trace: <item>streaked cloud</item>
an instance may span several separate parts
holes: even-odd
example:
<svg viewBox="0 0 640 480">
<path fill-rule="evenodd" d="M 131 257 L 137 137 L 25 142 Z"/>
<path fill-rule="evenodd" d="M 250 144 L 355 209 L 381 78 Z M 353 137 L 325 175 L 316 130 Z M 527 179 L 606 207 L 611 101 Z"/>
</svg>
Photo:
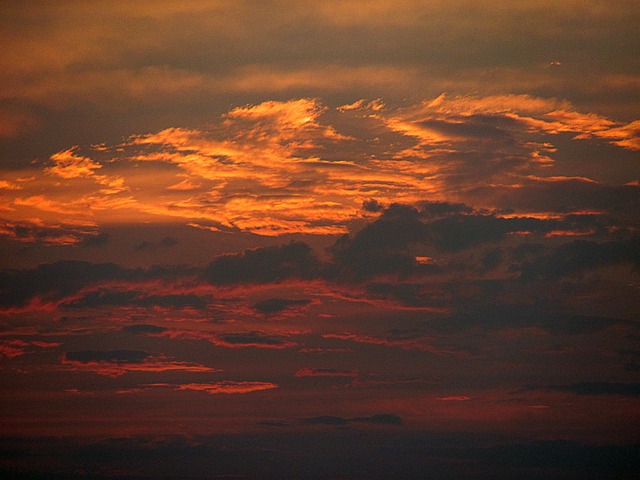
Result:
<svg viewBox="0 0 640 480">
<path fill-rule="evenodd" d="M 160 357 L 153 357 L 148 352 L 133 350 L 120 350 L 96 351 L 81 351 L 67 352 L 62 359 L 61 363 L 65 369 L 76 371 L 87 371 L 106 376 L 117 377 L 132 372 L 157 372 L 178 371 L 201 372 L 213 372 L 217 369 L 187 362 L 173 361 Z"/>
</svg>

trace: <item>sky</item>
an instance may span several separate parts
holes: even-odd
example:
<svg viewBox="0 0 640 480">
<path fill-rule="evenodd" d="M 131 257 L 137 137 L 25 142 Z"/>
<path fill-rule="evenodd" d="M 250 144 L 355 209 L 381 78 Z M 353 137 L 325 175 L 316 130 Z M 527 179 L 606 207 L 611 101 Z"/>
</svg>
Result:
<svg viewBox="0 0 640 480">
<path fill-rule="evenodd" d="M 0 472 L 13 478 L 99 479 L 322 478 L 332 479 L 631 478 L 640 465 L 640 62 L 640 11 L 636 0 L 469 0 L 167 1 L 0 1 Z"/>
</svg>

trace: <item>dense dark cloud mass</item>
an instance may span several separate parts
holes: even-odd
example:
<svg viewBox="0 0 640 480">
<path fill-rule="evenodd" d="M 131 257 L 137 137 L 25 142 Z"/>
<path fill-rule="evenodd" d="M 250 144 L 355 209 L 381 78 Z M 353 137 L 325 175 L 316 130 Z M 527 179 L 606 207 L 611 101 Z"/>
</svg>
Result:
<svg viewBox="0 0 640 480">
<path fill-rule="evenodd" d="M 278 313 L 290 308 L 298 306 L 306 306 L 312 301 L 308 299 L 289 299 L 271 298 L 256 303 L 254 307 L 258 312 L 266 314 Z"/>
<path fill-rule="evenodd" d="M 251 250 L 246 250 L 240 254 L 231 254 L 218 257 L 205 268 L 204 277 L 213 284 L 254 283 L 279 281 L 289 278 L 314 278 L 318 269 L 318 261 L 310 247 L 306 243 L 297 242 L 277 247 L 268 247 Z"/>
<path fill-rule="evenodd" d="M 67 352 L 65 356 L 68 361 L 75 361 L 83 363 L 98 362 L 121 363 L 140 363 L 150 356 L 147 352 L 134 350 L 111 350 L 109 351 L 83 351 Z"/>
<path fill-rule="evenodd" d="M 551 254 L 542 256 L 533 261 L 527 262 L 522 265 L 522 278 L 527 279 L 539 277 L 552 279 L 576 273 L 581 273 L 591 268 L 625 263 L 633 265 L 636 269 L 640 268 L 640 237 L 634 237 L 625 241 L 599 243 L 585 240 L 577 240 L 562 245 Z"/>
<path fill-rule="evenodd" d="M 554 385 L 547 388 L 554 390 L 575 393 L 579 395 L 624 395 L 635 396 L 640 395 L 640 383 L 631 383 L 625 384 L 605 382 L 581 382 L 569 385 Z"/>
<path fill-rule="evenodd" d="M 0 280 L 0 302 L 4 307 L 17 306 L 23 306 L 35 297 L 41 296 L 43 300 L 52 299 L 58 299 L 75 292 L 86 286 L 96 282 L 118 279 L 128 276 L 125 270 L 116 264 L 101 264 L 97 265 L 86 262 L 60 261 L 52 264 L 43 264 L 33 270 L 12 272 L 13 271 L 3 271 Z"/>
</svg>

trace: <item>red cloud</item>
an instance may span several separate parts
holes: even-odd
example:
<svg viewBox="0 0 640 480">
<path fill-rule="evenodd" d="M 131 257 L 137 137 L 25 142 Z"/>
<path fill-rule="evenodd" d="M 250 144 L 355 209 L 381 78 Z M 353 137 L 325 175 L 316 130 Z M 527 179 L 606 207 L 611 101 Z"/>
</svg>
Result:
<svg viewBox="0 0 640 480">
<path fill-rule="evenodd" d="M 233 381 L 222 381 L 220 382 L 208 383 L 202 384 L 198 383 L 182 384 L 177 386 L 176 389 L 180 391 L 201 391 L 210 394 L 241 394 L 278 388 L 278 385 L 270 382 Z"/>
</svg>

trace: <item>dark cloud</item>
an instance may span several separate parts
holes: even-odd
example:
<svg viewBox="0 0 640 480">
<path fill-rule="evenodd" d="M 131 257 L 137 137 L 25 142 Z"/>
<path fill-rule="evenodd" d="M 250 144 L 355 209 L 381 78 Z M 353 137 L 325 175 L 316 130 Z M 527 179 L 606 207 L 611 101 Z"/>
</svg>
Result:
<svg viewBox="0 0 640 480">
<path fill-rule="evenodd" d="M 473 303 L 472 305 L 464 306 L 460 310 L 468 310 L 446 318 L 430 320 L 425 326 L 426 330 L 442 333 L 452 333 L 471 330 L 495 331 L 511 328 L 518 328 L 537 327 L 552 334 L 571 335 L 591 334 L 628 322 L 619 319 L 595 316 L 579 315 L 572 315 L 555 311 L 553 306 L 521 304 L 483 304 Z"/>
<path fill-rule="evenodd" d="M 254 306 L 254 308 L 257 312 L 265 314 L 278 313 L 290 308 L 298 306 L 305 306 L 311 303 L 311 300 L 307 299 L 290 299 L 272 298 L 257 302 Z"/>
<path fill-rule="evenodd" d="M 50 264 L 43 264 L 32 270 L 14 271 L 0 271 L 0 305 L 5 307 L 22 306 L 26 304 L 35 297 L 40 297 L 44 302 L 59 299 L 76 292 L 89 285 L 102 281 L 131 278 L 133 273 L 113 264 L 93 264 L 88 262 L 74 261 L 61 261 Z"/>
<path fill-rule="evenodd" d="M 473 208 L 462 203 L 436 202 L 420 202 L 418 205 L 419 211 L 428 216 L 442 216 L 452 214 L 470 214 L 473 212 Z"/>
<path fill-rule="evenodd" d="M 138 251 L 146 251 L 153 250 L 155 246 L 154 244 L 148 241 L 143 241 L 135 246 L 135 250 Z"/>
<path fill-rule="evenodd" d="M 259 422 L 258 421 L 258 425 L 268 427 L 275 427 L 280 428 L 285 427 L 289 427 L 292 425 L 291 424 L 285 421 L 276 421 L 267 420 Z"/>
<path fill-rule="evenodd" d="M 352 423 L 360 423 L 378 425 L 393 425 L 398 426 L 402 425 L 402 418 L 393 414 L 377 414 L 372 416 L 362 417 L 346 418 L 338 416 L 333 416 L 327 415 L 307 418 L 301 420 L 301 424 L 312 425 L 320 425 L 343 426 Z"/>
<path fill-rule="evenodd" d="M 391 414 L 377 414 L 372 416 L 366 417 L 357 417 L 350 419 L 351 422 L 360 423 L 372 424 L 387 425 L 402 425 L 402 418 L 397 415 Z"/>
<path fill-rule="evenodd" d="M 523 179 L 519 188 L 503 187 L 498 185 L 490 186 L 483 185 L 473 186 L 465 193 L 470 202 L 480 201 L 490 198 L 497 208 L 566 213 L 578 211 L 605 211 L 612 217 L 626 225 L 637 225 L 638 220 L 636 213 L 640 208 L 640 188 L 632 185 L 608 185 L 582 179 L 570 178 L 558 180 L 541 179 Z"/>
<path fill-rule="evenodd" d="M 0 472 L 3 478 L 73 480 L 89 478 L 93 480 L 127 480 L 151 477 L 161 479 L 209 479 L 213 470 L 220 478 L 348 478 L 356 480 L 382 480 L 392 478 L 420 479 L 429 471 L 429 478 L 473 480 L 488 478 L 499 480 L 554 478 L 572 480 L 634 479 L 640 466 L 640 450 L 637 444 L 624 445 L 599 442 L 589 444 L 563 440 L 529 440 L 497 441 L 489 432 L 481 435 L 406 432 L 399 428 L 392 436 L 374 429 L 364 433 L 360 430 L 336 429 L 316 429 L 312 434 L 291 429 L 270 428 L 250 435 L 174 436 L 125 436 L 100 439 L 81 439 L 65 436 L 0 438 Z M 260 426 L 277 427 L 287 423 L 266 421 Z M 51 465 L 56 465 L 56 473 L 51 473 Z"/>
<path fill-rule="evenodd" d="M 481 261 L 481 267 L 483 271 L 490 271 L 495 269 L 502 263 L 504 256 L 502 248 L 494 248 L 486 251 Z"/>
<path fill-rule="evenodd" d="M 158 242 L 156 242 L 145 240 L 139 243 L 134 247 L 135 251 L 141 252 L 148 251 L 154 251 L 162 247 L 171 247 L 175 245 L 180 242 L 176 238 L 172 237 L 165 237 Z"/>
<path fill-rule="evenodd" d="M 81 241 L 79 245 L 85 247 L 96 247 L 104 245 L 108 243 L 110 238 L 109 233 L 105 232 L 101 232 L 95 235 L 85 236 Z"/>
<path fill-rule="evenodd" d="M 119 364 L 124 363 L 142 363 L 150 356 L 146 351 L 132 350 L 87 350 L 85 351 L 79 351 L 67 352 L 65 355 L 66 360 L 84 363 L 103 362 Z"/>
<path fill-rule="evenodd" d="M 323 415 L 325 416 L 319 416 L 302 419 L 301 422 L 302 424 L 311 425 L 324 425 L 341 426 L 349 424 L 349 420 L 343 417 L 335 416 Z"/>
<path fill-rule="evenodd" d="M 620 241 L 612 241 L 600 243 L 587 240 L 577 240 L 562 245 L 550 254 L 544 255 L 522 264 L 521 269 L 521 276 L 522 280 L 545 279 L 557 279 L 568 275 L 581 273 L 586 270 L 603 266 L 628 263 L 636 268 L 640 268 L 640 237 L 635 237 L 628 240 Z"/>
<path fill-rule="evenodd" d="M 167 247 L 171 247 L 179 243 L 178 239 L 177 239 L 173 237 L 165 237 L 158 243 L 162 246 Z"/>
<path fill-rule="evenodd" d="M 630 238 L 626 228 L 619 228 L 608 215 L 593 213 L 577 213 L 547 218 L 516 216 L 499 211 L 474 210 L 466 205 L 443 202 L 424 202 L 413 205 L 391 204 L 379 217 L 352 236 L 345 235 L 338 239 L 331 248 L 335 263 L 335 273 L 352 274 L 361 279 L 377 275 L 392 273 L 404 275 L 442 273 L 447 270 L 466 269 L 485 274 L 503 266 L 515 273 L 522 272 L 522 278 L 558 277 L 600 265 L 629 262 L 637 266 L 640 262 L 637 252 L 639 247 L 637 238 Z M 447 257 L 467 251 L 473 254 L 462 263 L 431 262 L 429 256 Z M 553 253 L 560 239 L 577 236 L 589 238 L 568 243 Z M 612 237 L 611 232 L 616 232 L 618 240 L 606 242 L 601 240 Z M 477 247 L 489 245 L 483 253 L 477 254 Z M 421 257 L 425 251 L 429 257 Z"/>
<path fill-rule="evenodd" d="M 166 331 L 166 328 L 154 325 L 146 324 L 136 324 L 123 327 L 122 330 L 124 332 L 137 335 L 149 335 L 160 334 Z"/>
<path fill-rule="evenodd" d="M 204 308 L 207 304 L 206 300 L 194 294 L 145 295 L 145 292 L 136 290 L 128 291 L 105 291 L 99 290 L 90 292 L 78 299 L 63 304 L 63 308 L 96 308 L 106 306 L 128 306 L 151 307 L 156 306 L 172 308 Z"/>
<path fill-rule="evenodd" d="M 448 305 L 448 301 L 443 296 L 441 291 L 443 287 L 422 282 L 383 282 L 371 281 L 365 286 L 367 294 L 373 298 L 383 298 L 396 300 L 405 305 L 414 306 L 443 306 Z M 424 265 L 419 267 L 423 273 L 439 273 L 444 270 L 437 266 Z"/>
<path fill-rule="evenodd" d="M 213 284 L 256 283 L 277 282 L 289 278 L 312 278 L 318 274 L 319 263 L 310 246 L 302 242 L 293 242 L 287 245 L 272 247 L 265 247 L 247 250 L 239 254 L 231 254 L 219 256 L 205 268 L 204 275 L 205 279 Z"/>
<path fill-rule="evenodd" d="M 246 333 L 227 333 L 220 336 L 219 339 L 228 344 L 237 346 L 250 345 L 283 346 L 289 344 L 284 337 L 265 334 L 258 332 L 248 332 Z"/>
<path fill-rule="evenodd" d="M 579 382 L 574 384 L 564 385 L 554 385 L 547 387 L 550 390 L 573 393 L 579 395 L 611 395 L 634 396 L 640 396 L 640 383 L 623 383 L 601 382 Z"/>
<path fill-rule="evenodd" d="M 543 219 L 528 217 L 503 217 L 495 213 L 483 211 L 474 211 L 464 204 L 434 203 L 423 202 L 415 206 L 399 204 L 390 205 L 378 219 L 366 226 L 352 237 L 344 236 L 337 240 L 331 250 L 338 266 L 363 277 L 387 273 L 437 273 L 438 265 L 418 264 L 415 254 L 415 246 L 422 246 L 434 252 L 454 253 L 489 243 L 495 243 L 506 239 L 509 234 L 526 232 L 541 237 L 555 231 L 583 231 L 589 228 L 595 232 L 604 232 L 608 226 L 600 215 L 569 215 L 562 219 Z M 479 266 L 482 271 L 489 271 L 498 267 L 504 258 L 503 251 L 497 247 L 486 252 Z"/>
<path fill-rule="evenodd" d="M 365 211 L 373 213 L 377 213 L 383 210 L 384 206 L 376 200 L 374 199 L 370 199 L 365 201 L 364 201 L 362 205 L 362 209 Z"/>
<path fill-rule="evenodd" d="M 128 269 L 112 263 L 95 263 L 71 260 L 66 260 L 53 263 L 42 264 L 31 270 L 0 270 L 0 307 L 23 307 L 36 297 L 41 303 L 59 301 L 84 289 L 111 281 L 130 283 L 153 279 L 167 280 L 193 274 L 202 270 L 183 266 L 153 266 L 146 269 Z M 203 308 L 207 301 L 193 294 L 150 295 L 143 291 L 137 291 L 135 286 L 130 286 L 131 290 L 91 290 L 80 298 L 74 299 L 65 304 L 66 307 L 77 307 L 111 305 L 125 305 L 130 304 L 142 306 L 192 307 Z"/>
</svg>

